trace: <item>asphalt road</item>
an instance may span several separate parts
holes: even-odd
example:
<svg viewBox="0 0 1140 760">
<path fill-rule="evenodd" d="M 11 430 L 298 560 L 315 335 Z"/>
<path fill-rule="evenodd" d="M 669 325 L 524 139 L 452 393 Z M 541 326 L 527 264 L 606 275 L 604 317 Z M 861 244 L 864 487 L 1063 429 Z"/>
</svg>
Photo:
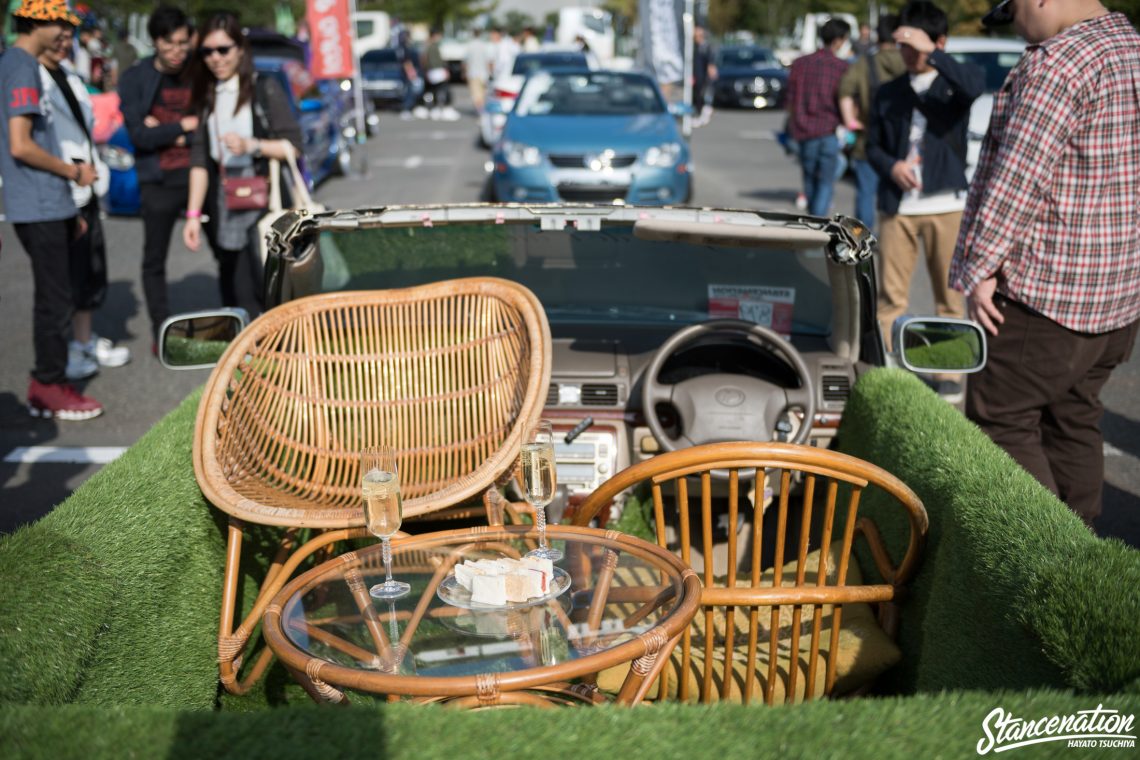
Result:
<svg viewBox="0 0 1140 760">
<path fill-rule="evenodd" d="M 131 218 L 111 218 L 105 222 L 111 285 L 105 307 L 95 316 L 96 332 L 130 347 L 135 359 L 123 368 L 105 370 L 82 387 L 106 406 L 105 415 L 93 421 L 71 423 L 30 419 L 24 405 L 28 370 L 32 364 L 31 326 L 32 294 L 30 267 L 10 224 L 0 221 L 0 323 L 6 327 L 0 333 L 0 533 L 47 513 L 101 466 L 97 460 L 109 458 L 135 441 L 207 377 L 207 371 L 166 371 L 150 354 L 150 338 L 139 278 L 142 238 L 141 221 Z M 484 185 L 487 154 L 476 145 L 477 126 L 460 89 L 457 93 L 463 117 L 459 122 L 401 121 L 393 114 L 383 113 L 379 136 L 370 139 L 358 161 L 359 176 L 325 181 L 315 196 L 330 208 L 424 202 L 478 201 Z M 798 171 L 773 140 L 784 114 L 718 111 L 709 125 L 695 132 L 692 142 L 695 159 L 695 203 L 702 206 L 790 210 L 799 182 Z M 1118 369 L 1105 389 L 1106 489 L 1099 532 L 1140 547 L 1140 360 L 1139 351 L 1128 364 Z M 178 227 L 169 257 L 170 294 L 174 312 L 218 306 L 214 261 L 205 250 L 194 254 L 182 246 Z M 932 312 L 929 284 L 917 276 L 912 292 L 914 311 Z M 846 183 L 837 188 L 835 209 L 850 212 L 853 208 L 853 190 Z"/>
</svg>

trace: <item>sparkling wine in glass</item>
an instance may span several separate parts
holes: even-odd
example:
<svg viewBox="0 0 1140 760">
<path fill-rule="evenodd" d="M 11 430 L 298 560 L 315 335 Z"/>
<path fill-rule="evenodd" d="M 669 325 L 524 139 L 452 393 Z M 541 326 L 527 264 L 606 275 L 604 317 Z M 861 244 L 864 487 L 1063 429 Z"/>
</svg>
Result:
<svg viewBox="0 0 1140 760">
<path fill-rule="evenodd" d="M 381 599 L 396 599 L 410 592 L 409 584 L 393 579 L 391 569 L 391 552 L 390 537 L 399 530 L 402 520 L 402 498 L 394 448 L 388 446 L 364 449 L 361 454 L 361 484 L 367 530 L 381 539 L 386 578 L 385 582 L 373 586 L 370 590 L 371 596 Z"/>
<path fill-rule="evenodd" d="M 546 538 L 546 521 L 545 508 L 553 499 L 557 483 L 553 440 L 552 425 L 549 420 L 541 420 L 529 430 L 521 448 L 521 457 L 526 501 L 534 508 L 536 525 L 539 533 L 539 547 L 528 553 L 528 556 L 540 557 L 554 561 L 561 559 L 563 555 L 561 551 L 548 546 Z"/>
</svg>

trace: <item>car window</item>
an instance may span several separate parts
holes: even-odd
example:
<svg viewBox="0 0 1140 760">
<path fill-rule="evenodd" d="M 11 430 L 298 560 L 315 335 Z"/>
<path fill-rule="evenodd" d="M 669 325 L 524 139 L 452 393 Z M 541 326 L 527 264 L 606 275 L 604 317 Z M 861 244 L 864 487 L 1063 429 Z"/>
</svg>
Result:
<svg viewBox="0 0 1140 760">
<path fill-rule="evenodd" d="M 543 304 L 552 325 L 592 323 L 640 325 L 667 324 L 685 325 L 714 317 L 739 316 L 764 324 L 789 324 L 794 334 L 820 336 L 830 335 L 832 301 L 824 252 L 711 246 L 679 242 L 648 241 L 634 237 L 631 224 L 604 225 L 600 231 L 546 230 L 530 225 L 445 226 L 426 228 L 368 228 L 322 235 L 326 291 L 409 287 L 445 279 L 476 276 L 497 276 L 519 282 L 532 290 Z"/>
<path fill-rule="evenodd" d="M 757 47 L 747 47 L 743 48 L 729 48 L 721 50 L 719 66 L 726 68 L 765 68 L 778 67 L 779 64 L 769 50 Z"/>
<path fill-rule="evenodd" d="M 356 20 L 356 34 L 358 38 L 368 37 L 372 35 L 374 27 L 374 22 L 370 20 Z"/>
<path fill-rule="evenodd" d="M 621 116 L 665 113 L 665 105 L 653 81 L 642 75 L 610 72 L 587 72 L 561 73 L 541 71 L 527 79 L 514 112 L 520 116 L 571 116 L 594 115 Z"/>
<path fill-rule="evenodd" d="M 566 52 L 564 53 L 547 53 L 535 55 L 521 55 L 516 58 L 512 71 L 512 75 L 527 75 L 543 68 L 587 68 L 587 60 L 584 54 L 575 52 Z"/>
<path fill-rule="evenodd" d="M 1021 53 L 1012 51 L 979 51 L 975 52 L 949 52 L 956 61 L 973 63 L 981 67 L 985 72 L 985 91 L 991 93 L 1000 90 L 1008 74 L 1021 58 Z"/>
<path fill-rule="evenodd" d="M 400 72 L 402 68 L 394 50 L 375 50 L 364 54 L 361 58 L 361 70 L 364 75 L 377 75 L 383 73 Z"/>
</svg>

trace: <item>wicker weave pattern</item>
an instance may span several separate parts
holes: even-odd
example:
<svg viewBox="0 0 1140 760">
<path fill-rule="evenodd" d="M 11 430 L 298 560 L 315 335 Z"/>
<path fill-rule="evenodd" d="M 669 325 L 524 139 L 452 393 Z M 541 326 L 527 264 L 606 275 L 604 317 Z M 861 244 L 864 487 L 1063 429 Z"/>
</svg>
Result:
<svg viewBox="0 0 1140 760">
<path fill-rule="evenodd" d="M 549 378 L 549 329 L 540 306 L 529 291 L 510 282 L 475 277 L 404 290 L 325 294 L 288 303 L 257 320 L 232 346 L 211 379 L 200 413 L 198 475 L 213 503 L 233 515 L 257 522 L 291 526 L 346 527 L 364 524 L 359 497 L 359 449 L 383 441 L 397 447 L 406 517 L 454 505 L 479 493 L 511 467 L 524 423 L 538 416 Z"/>
<path fill-rule="evenodd" d="M 513 472 L 524 430 L 540 416 L 550 378 L 550 331 L 542 306 L 527 288 L 496 278 L 470 278 L 399 290 L 322 294 L 281 305 L 258 318 L 229 348 L 208 382 L 197 415 L 193 455 L 196 476 L 206 498 L 231 516 L 219 638 L 220 679 L 229 691 L 242 694 L 265 672 L 271 652 L 264 649 L 243 678 L 236 677 L 251 635 L 271 598 L 308 557 L 329 552 L 336 541 L 366 535 L 360 493 L 359 450 L 382 443 L 396 447 L 406 518 L 446 509 L 480 497 L 487 506 L 503 501 L 494 489 Z M 289 527 L 251 611 L 234 631 L 244 522 Z M 298 528 L 327 530 L 298 548 Z"/>
</svg>

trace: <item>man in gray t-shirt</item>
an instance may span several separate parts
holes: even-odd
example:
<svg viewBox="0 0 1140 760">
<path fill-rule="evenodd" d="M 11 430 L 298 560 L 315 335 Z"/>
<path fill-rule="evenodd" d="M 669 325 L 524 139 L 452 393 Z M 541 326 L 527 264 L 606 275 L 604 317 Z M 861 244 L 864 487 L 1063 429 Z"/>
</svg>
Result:
<svg viewBox="0 0 1140 760">
<path fill-rule="evenodd" d="M 66 382 L 65 372 L 68 358 L 67 333 L 74 309 L 71 294 L 70 241 L 82 232 L 67 180 L 89 187 L 95 180 L 95 168 L 89 163 L 73 163 L 60 159 L 50 113 L 45 106 L 37 57 L 58 39 L 65 25 L 77 25 L 78 19 L 68 11 L 65 0 L 25 0 L 13 15 L 18 38 L 0 60 L 0 174 L 4 176 L 3 190 L 6 213 L 32 263 L 34 292 L 33 325 L 35 361 L 28 388 L 28 407 L 32 416 L 76 420 L 88 419 L 103 413 L 102 404 L 81 394 Z"/>
</svg>

